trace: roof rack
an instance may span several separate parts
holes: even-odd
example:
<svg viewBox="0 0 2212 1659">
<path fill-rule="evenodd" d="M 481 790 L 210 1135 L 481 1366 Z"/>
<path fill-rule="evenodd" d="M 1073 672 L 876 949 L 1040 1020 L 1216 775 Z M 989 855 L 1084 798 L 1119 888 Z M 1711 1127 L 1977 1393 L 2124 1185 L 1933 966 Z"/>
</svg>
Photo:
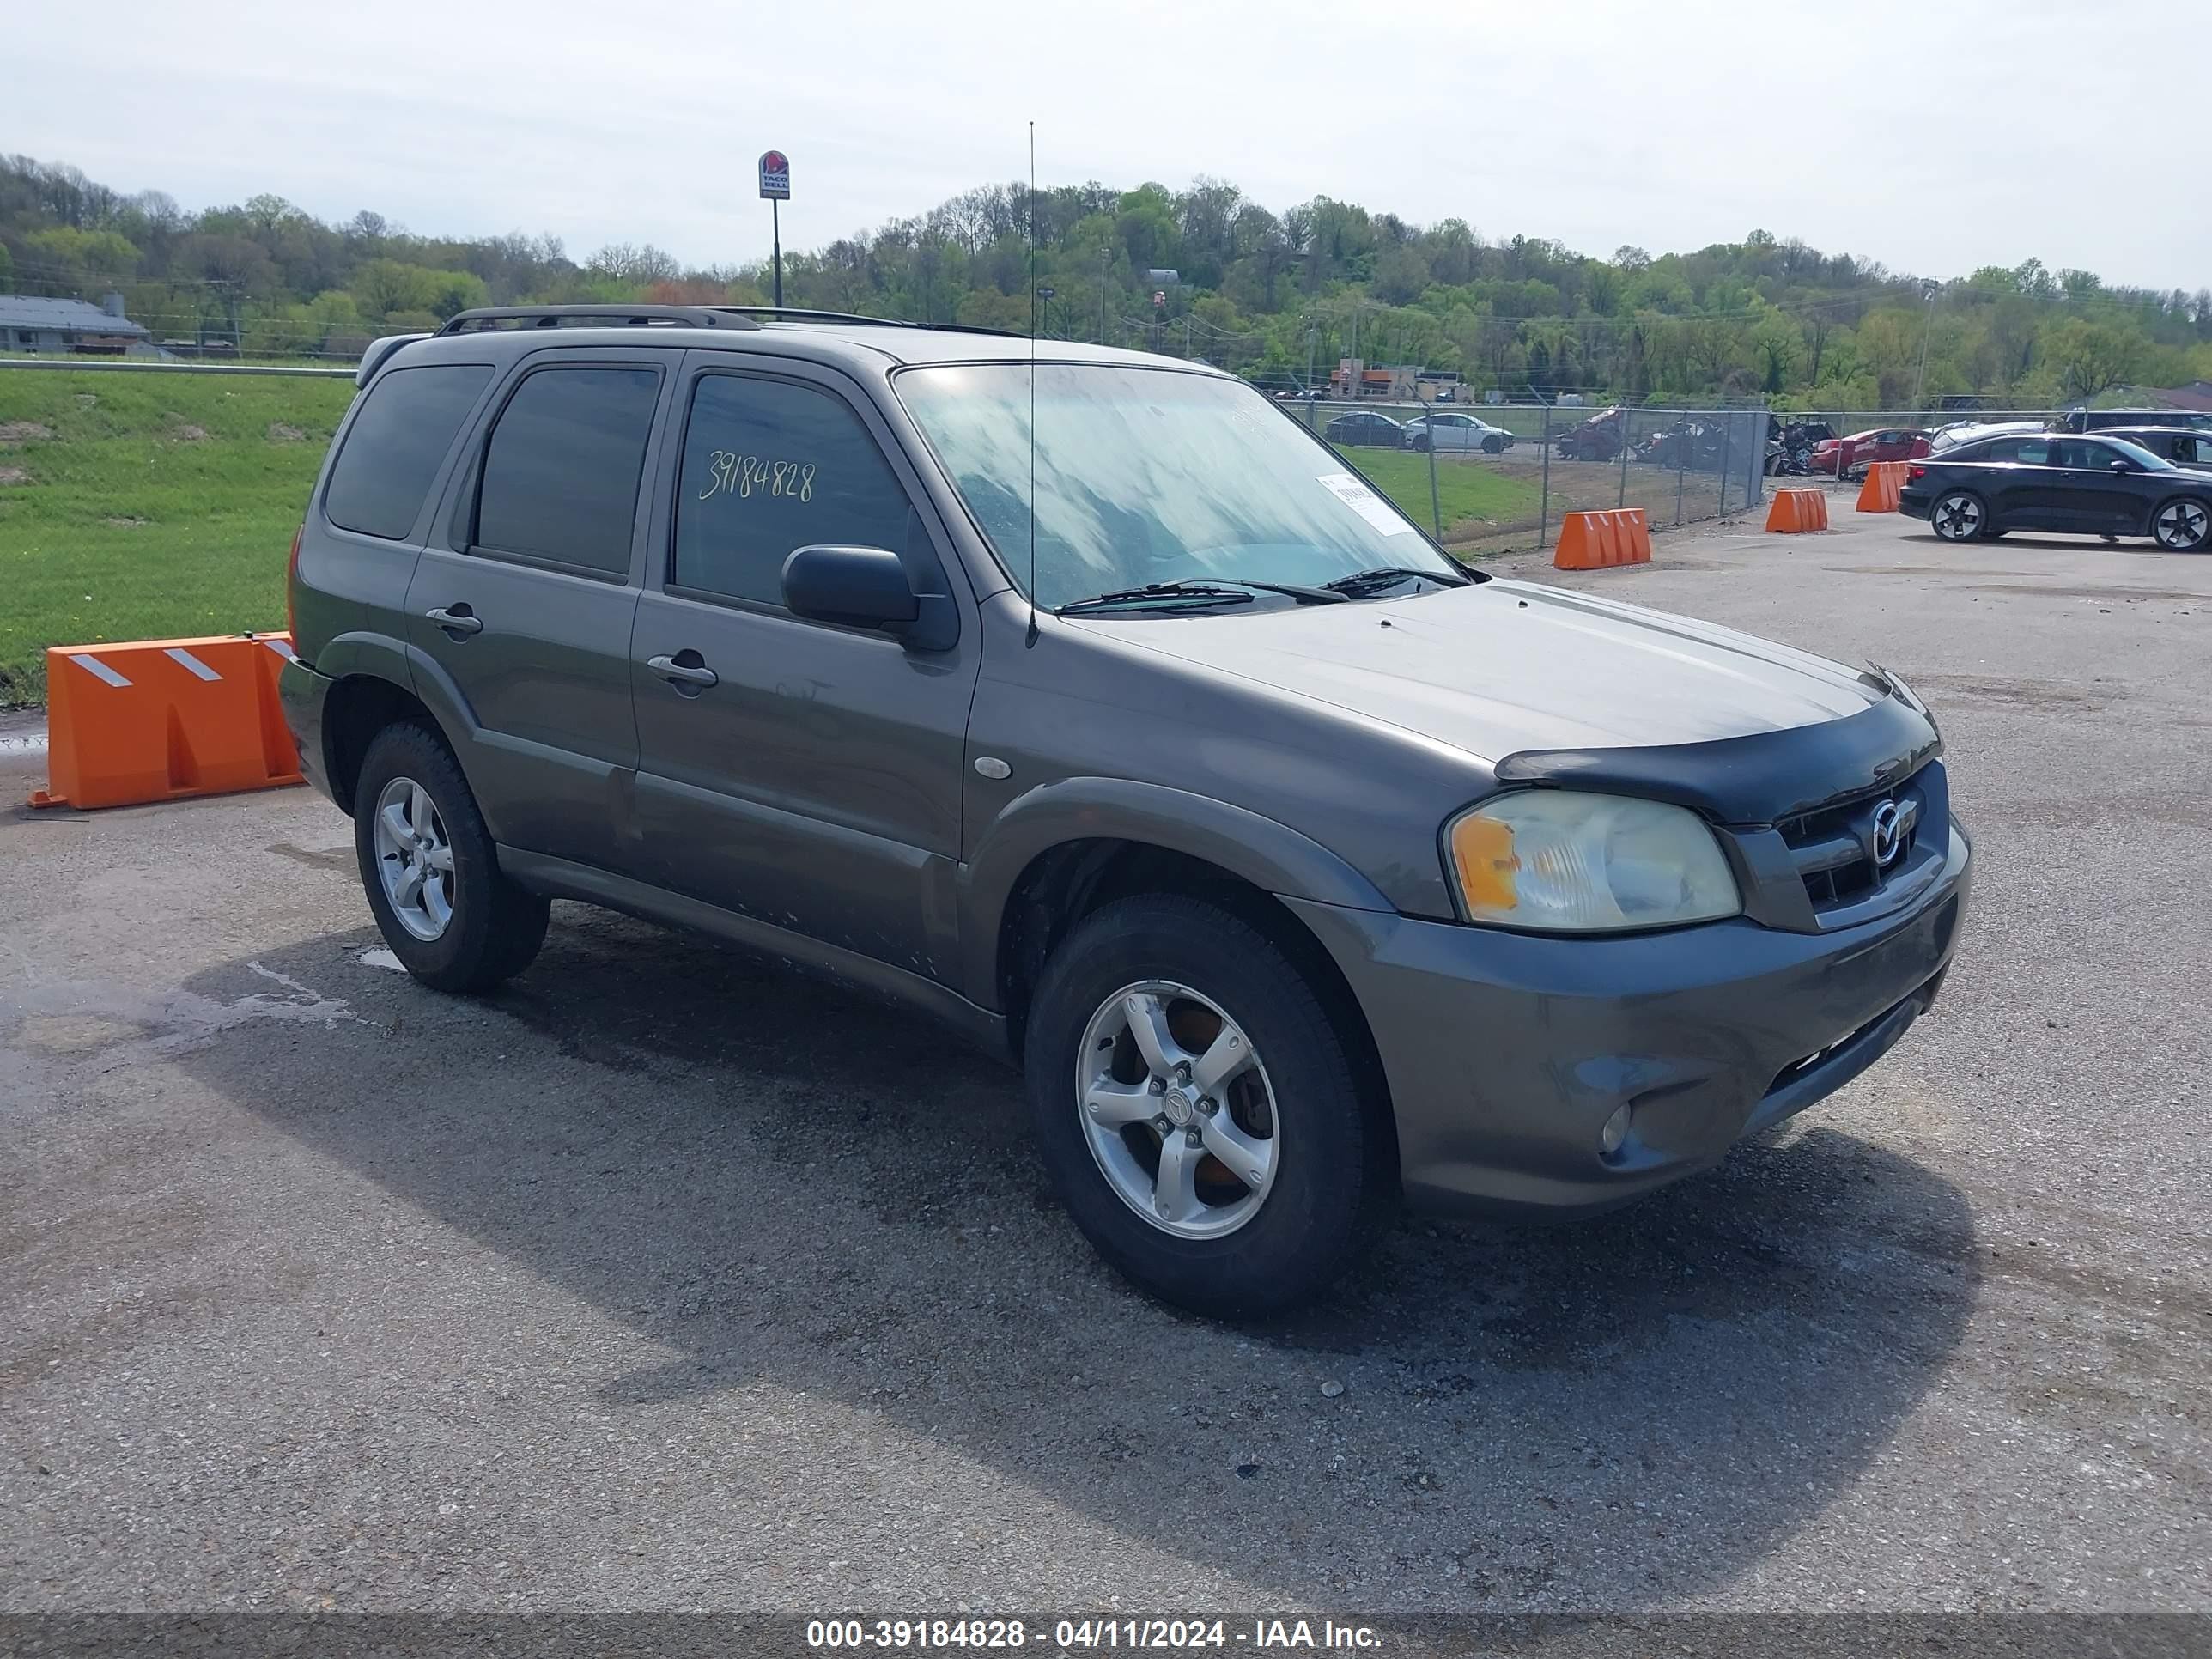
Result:
<svg viewBox="0 0 2212 1659">
<path fill-rule="evenodd" d="M 707 328 L 757 328 L 760 325 L 731 308 L 677 305 L 574 304 L 482 307 L 462 310 L 446 322 L 438 331 L 441 337 L 493 329 L 505 323 L 541 328 L 556 328 L 569 325 L 586 326 L 635 326 L 671 325 Z"/>
<path fill-rule="evenodd" d="M 954 322 L 926 322 L 835 311 L 804 308 L 753 306 L 719 306 L 709 308 L 742 319 L 758 317 L 793 319 L 805 321 L 854 323 L 871 325 L 982 334 L 1008 337 L 1028 337 L 1018 331 Z"/>
</svg>

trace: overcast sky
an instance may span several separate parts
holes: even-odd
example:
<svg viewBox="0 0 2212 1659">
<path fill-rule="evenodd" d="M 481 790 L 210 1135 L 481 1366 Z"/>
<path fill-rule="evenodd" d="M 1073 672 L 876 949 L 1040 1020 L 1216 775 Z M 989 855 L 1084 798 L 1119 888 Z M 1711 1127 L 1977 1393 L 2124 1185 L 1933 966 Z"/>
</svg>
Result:
<svg viewBox="0 0 2212 1659">
<path fill-rule="evenodd" d="M 1039 182 L 1228 179 L 1274 210 L 1323 193 L 1424 222 L 1457 215 L 1486 236 L 1549 235 L 1585 252 L 1686 250 L 1761 228 L 1941 277 L 2035 257 L 2154 288 L 2212 284 L 2212 219 L 2201 159 L 2141 143 L 2068 149 L 2108 121 L 2181 134 L 2193 119 L 2199 67 L 2160 63 L 2160 42 L 2195 64 L 2207 41 L 2195 0 L 1455 0 L 1399 5 L 1358 0 L 1090 0 L 1079 6 L 963 0 L 808 0 L 790 8 L 703 3 L 284 4 L 239 0 L 214 12 L 158 0 L 13 7 L 0 52 L 0 149 L 71 162 L 118 189 L 161 188 L 192 208 L 272 191 L 331 220 L 367 207 L 422 233 L 554 232 L 578 258 L 610 241 L 654 241 L 693 264 L 763 257 L 769 211 L 757 198 L 755 157 L 774 145 L 793 160 L 786 246 L 811 246 L 1025 170 L 1027 121 L 1036 120 Z"/>
</svg>

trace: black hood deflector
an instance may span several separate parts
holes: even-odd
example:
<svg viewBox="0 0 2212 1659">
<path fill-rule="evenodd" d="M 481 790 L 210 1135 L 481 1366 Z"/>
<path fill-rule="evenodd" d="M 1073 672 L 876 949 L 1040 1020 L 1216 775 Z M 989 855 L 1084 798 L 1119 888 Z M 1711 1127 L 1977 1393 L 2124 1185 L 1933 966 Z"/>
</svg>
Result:
<svg viewBox="0 0 2212 1659">
<path fill-rule="evenodd" d="M 1499 784 L 1547 786 L 1631 795 L 1684 805 L 1725 824 L 1771 824 L 1901 781 L 1940 751 L 1942 741 L 1930 719 L 1892 695 L 1855 714 L 1814 725 L 1678 745 L 1522 751 L 1504 757 L 1495 769 Z"/>
</svg>

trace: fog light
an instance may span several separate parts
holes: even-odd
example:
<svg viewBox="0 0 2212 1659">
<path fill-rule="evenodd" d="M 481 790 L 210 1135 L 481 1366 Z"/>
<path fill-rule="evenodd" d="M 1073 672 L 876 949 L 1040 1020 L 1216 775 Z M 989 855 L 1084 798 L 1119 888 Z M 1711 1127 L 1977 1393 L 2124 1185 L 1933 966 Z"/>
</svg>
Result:
<svg viewBox="0 0 2212 1659">
<path fill-rule="evenodd" d="M 1601 1152 L 1608 1157 L 1617 1152 L 1626 1140 L 1631 1122 L 1632 1107 L 1625 1103 L 1607 1118 L 1600 1131 Z"/>
</svg>

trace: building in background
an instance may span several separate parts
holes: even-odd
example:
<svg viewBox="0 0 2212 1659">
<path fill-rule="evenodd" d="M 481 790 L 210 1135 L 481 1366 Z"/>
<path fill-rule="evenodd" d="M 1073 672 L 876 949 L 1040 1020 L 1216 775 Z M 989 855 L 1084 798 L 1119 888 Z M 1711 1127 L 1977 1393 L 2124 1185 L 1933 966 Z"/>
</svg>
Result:
<svg viewBox="0 0 2212 1659">
<path fill-rule="evenodd" d="M 153 349 L 149 330 L 125 317 L 121 295 L 111 293 L 100 307 L 82 301 L 0 294 L 0 349 L 20 352 L 122 355 L 137 348 L 148 353 Z"/>
</svg>

